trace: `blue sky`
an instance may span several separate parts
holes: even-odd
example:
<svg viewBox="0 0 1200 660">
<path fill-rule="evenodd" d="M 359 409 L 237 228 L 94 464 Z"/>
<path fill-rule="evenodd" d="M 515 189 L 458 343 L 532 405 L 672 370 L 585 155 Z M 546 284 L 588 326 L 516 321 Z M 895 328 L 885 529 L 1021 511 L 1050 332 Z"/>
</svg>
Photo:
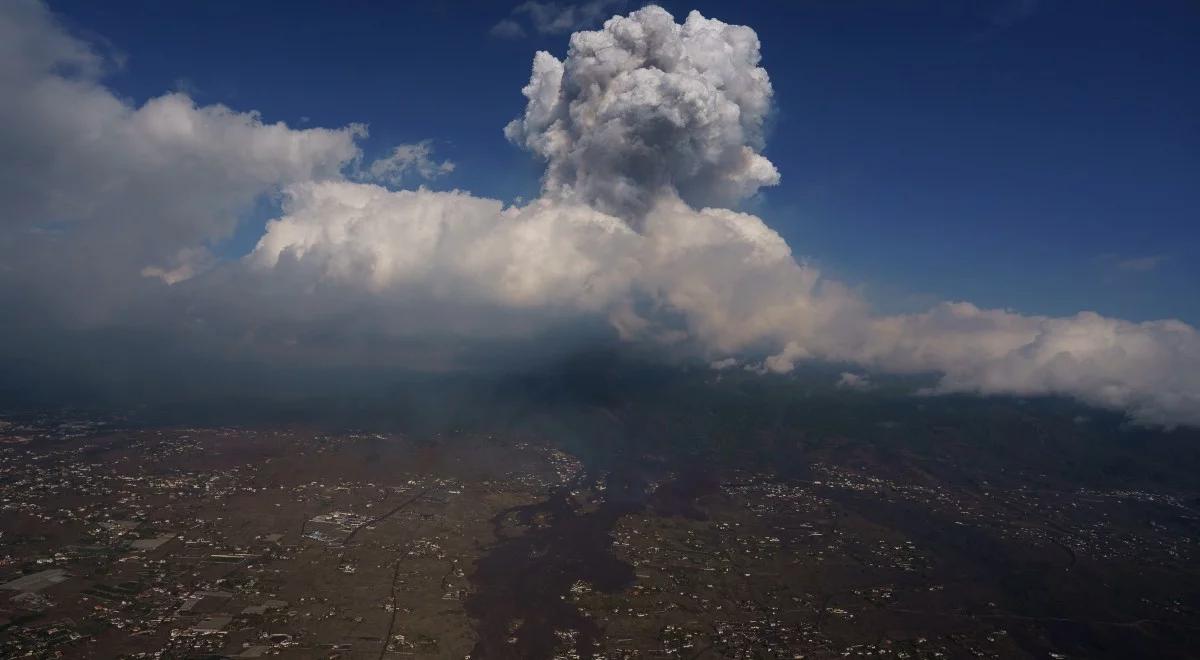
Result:
<svg viewBox="0 0 1200 660">
<path fill-rule="evenodd" d="M 826 2 L 660 3 L 681 18 L 691 9 L 757 30 L 778 104 L 765 153 L 779 168 L 784 180 L 751 204 L 794 248 L 840 279 L 859 284 L 886 312 L 920 309 L 939 299 L 965 299 L 986 307 L 1011 307 L 1028 313 L 1069 314 L 1084 308 L 1134 320 L 1173 317 L 1200 324 L 1200 226 L 1195 222 L 1200 201 L 1200 91 L 1194 65 L 1200 61 L 1200 7 L 1191 2 L 1115 3 L 1028 2 L 862 3 Z M 369 124 L 368 158 L 395 144 L 432 138 L 439 156 L 454 160 L 457 170 L 432 184 L 505 199 L 536 196 L 542 166 L 505 140 L 500 129 L 522 111 L 531 57 L 538 48 L 565 55 L 565 33 L 504 40 L 488 33 L 512 8 L 498 3 L 293 2 L 286 4 L 220 2 L 191 3 L 58 1 L 50 5 L 77 33 L 106 40 L 126 61 L 107 81 L 114 90 L 139 102 L 170 89 L 184 89 L 202 103 L 222 103 L 297 126 Z"/>
</svg>

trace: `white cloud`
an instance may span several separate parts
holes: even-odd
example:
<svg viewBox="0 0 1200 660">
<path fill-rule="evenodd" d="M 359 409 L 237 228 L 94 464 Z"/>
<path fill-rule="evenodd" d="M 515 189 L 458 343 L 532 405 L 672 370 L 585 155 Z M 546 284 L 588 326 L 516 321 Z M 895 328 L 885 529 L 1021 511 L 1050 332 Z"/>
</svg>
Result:
<svg viewBox="0 0 1200 660">
<path fill-rule="evenodd" d="M 395 146 L 387 156 L 373 161 L 363 173 L 364 178 L 371 181 L 399 185 L 412 176 L 427 180 L 434 179 L 454 171 L 456 165 L 449 160 L 437 161 L 433 159 L 433 148 L 430 139 L 413 144 L 403 144 Z"/>
<path fill-rule="evenodd" d="M 825 359 L 888 372 L 940 372 L 940 390 L 1027 395 L 1056 394 L 1127 412 L 1142 423 L 1200 424 L 1200 333 L 1179 321 L 1133 323 L 1086 313 L 1056 319 L 946 302 L 920 314 L 876 316 L 856 293 L 795 258 L 786 242 L 758 217 L 725 208 L 779 177 L 760 151 L 772 94 L 754 31 L 691 14 L 682 25 L 655 6 L 610 20 L 601 31 L 576 33 L 564 61 L 542 52 L 535 57 L 525 114 L 506 128 L 507 136 L 548 161 L 542 197 L 519 207 L 457 191 L 397 190 L 351 179 L 367 177 L 396 186 L 406 174 L 433 177 L 452 166 L 433 160 L 428 142 L 405 146 L 358 172 L 360 127 L 297 130 L 221 106 L 198 106 L 184 94 L 166 94 L 135 107 L 114 95 L 100 81 L 104 60 L 57 25 L 42 5 L 28 1 L 0 4 L 0 258 L 0 298 L 30 300 L 95 324 L 114 318 L 261 357 L 285 354 L 290 358 L 349 356 L 368 364 L 413 364 L 404 344 L 415 337 L 453 353 L 456 341 L 490 341 L 535 336 L 564 325 L 606 322 L 623 338 L 694 354 L 721 368 L 751 359 L 750 369 L 786 373 L 800 360 Z M 233 231 L 240 215 L 268 194 L 282 194 L 283 209 L 244 261 L 217 262 L 208 247 Z"/>
<path fill-rule="evenodd" d="M 843 389 L 860 390 L 868 390 L 872 388 L 873 384 L 867 374 L 858 374 L 851 372 L 842 372 L 839 376 L 836 386 Z"/>
<path fill-rule="evenodd" d="M 922 314 L 873 317 L 862 300 L 843 286 L 796 262 L 782 239 L 755 216 L 717 209 L 696 211 L 676 199 L 662 199 L 647 215 L 642 231 L 634 231 L 619 219 L 587 207 L 549 199 L 507 209 L 499 202 L 457 192 L 393 191 L 362 184 L 332 182 L 291 187 L 285 216 L 272 224 L 250 259 L 260 274 L 297 290 L 328 283 L 374 297 L 379 306 L 420 318 L 423 309 L 444 304 L 535 312 L 545 320 L 579 315 L 607 318 L 628 340 L 688 345 L 724 368 L 736 354 L 774 350 L 759 368 L 779 372 L 790 371 L 798 360 L 817 358 L 851 362 L 886 372 L 943 372 L 940 390 L 1022 395 L 1063 394 L 1103 407 L 1123 409 L 1146 423 L 1200 423 L 1200 372 L 1180 366 L 1200 364 L 1200 334 L 1175 320 L 1137 324 L 1086 313 L 1066 318 L 1028 316 L 948 302 Z M 870 382 L 864 375 L 840 385 L 861 388 Z"/>
<path fill-rule="evenodd" d="M 583 205 L 565 206 L 541 200 L 523 207 L 504 209 L 500 202 L 459 192 L 391 191 L 377 186 L 344 182 L 298 184 L 288 189 L 284 217 L 273 221 L 247 260 L 262 272 L 283 271 L 306 282 L 330 282 L 380 294 L 386 304 L 403 305 L 407 295 L 424 301 L 440 299 L 519 308 L 557 308 L 583 312 L 601 310 L 628 291 L 631 263 L 623 264 L 639 237 L 620 221 Z"/>
<path fill-rule="evenodd" d="M 146 266 L 140 271 L 143 277 L 157 278 L 168 285 L 173 285 L 190 279 L 213 267 L 216 262 L 214 255 L 206 247 L 182 248 L 169 262 L 168 266 Z"/>
<path fill-rule="evenodd" d="M 526 36 L 526 32 L 520 24 L 514 20 L 509 18 L 505 18 L 498 22 L 490 28 L 489 33 L 495 37 L 505 39 L 518 39 Z"/>
<path fill-rule="evenodd" d="M 1143 422 L 1165 424 L 1184 423 L 1200 425 L 1200 333 L 1183 322 L 1169 320 L 1135 323 L 1084 312 L 1065 318 L 1026 316 L 1000 310 L 982 310 L 968 303 L 944 303 L 923 314 L 872 319 L 866 341 L 846 353 L 858 362 L 893 371 L 942 371 L 941 390 L 1024 395 L 1055 394 L 1073 396 L 1096 406 L 1125 410 Z"/>
<path fill-rule="evenodd" d="M 86 43 L 66 34 L 43 4 L 29 0 L 13 0 L 0 8 L 0 188 L 0 258 L 13 266 L 11 286 L 38 290 L 45 299 L 60 299 L 57 309 L 74 315 L 93 316 L 138 293 L 136 287 L 122 284 L 139 278 L 143 268 L 156 269 L 183 250 L 199 248 L 232 234 L 241 214 L 260 196 L 286 183 L 339 176 L 340 167 L 358 156 L 355 138 L 363 133 L 362 127 L 295 131 L 280 123 L 264 123 L 256 113 L 237 112 L 220 105 L 198 106 L 185 94 L 169 93 L 135 107 L 105 88 L 99 77 L 108 67 L 107 61 Z M 30 231 L 50 226 L 61 229 L 54 232 Z"/>
</svg>

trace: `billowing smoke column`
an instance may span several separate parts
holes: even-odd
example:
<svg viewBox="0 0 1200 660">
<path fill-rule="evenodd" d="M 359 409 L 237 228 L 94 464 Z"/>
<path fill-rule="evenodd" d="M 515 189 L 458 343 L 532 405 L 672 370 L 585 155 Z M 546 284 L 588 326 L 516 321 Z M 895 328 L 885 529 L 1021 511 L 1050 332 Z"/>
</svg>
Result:
<svg viewBox="0 0 1200 660">
<path fill-rule="evenodd" d="M 771 105 L 772 88 L 766 71 L 760 67 L 758 36 L 748 27 L 727 25 L 692 12 L 681 26 L 663 9 L 651 6 L 625 17 L 613 17 L 602 30 L 574 33 L 565 62 L 543 51 L 535 55 L 532 78 L 523 91 L 529 102 L 523 117 L 508 124 L 505 135 L 546 160 L 545 195 L 576 200 L 621 217 L 641 217 L 661 196 L 676 193 L 693 206 L 728 205 L 779 181 L 779 172 L 760 152 L 763 147 L 763 124 Z"/>
<path fill-rule="evenodd" d="M 731 208 L 780 176 L 761 152 L 772 92 L 754 31 L 691 14 L 682 25 L 657 6 L 609 20 L 601 31 L 575 33 L 565 60 L 537 53 L 524 112 L 504 132 L 548 163 L 541 198 L 517 207 L 458 191 L 394 190 L 362 180 L 398 181 L 418 155 L 434 174 L 454 167 L 431 161 L 428 143 L 394 151 L 385 162 L 359 167 L 361 126 L 299 131 L 173 93 L 132 108 L 98 83 L 103 58 L 61 29 L 35 0 L 0 3 L 0 144 L 20 155 L 23 169 L 0 184 L 0 296 L 67 320 L 87 308 L 87 324 L 130 323 L 255 358 L 413 366 L 413 344 L 424 357 L 430 345 L 483 347 L 604 321 L 625 339 L 697 355 L 721 366 L 787 373 L 802 359 L 837 360 L 881 371 L 942 373 L 939 391 L 1068 396 L 1126 412 L 1141 423 L 1200 425 L 1200 332 L 1178 320 L 1135 323 L 1083 313 L 1065 319 L 1025 315 L 946 302 L 922 314 L 876 317 L 854 292 L 795 259 L 786 242 L 759 218 Z M 283 194 L 283 215 L 270 222 L 253 251 L 240 260 L 219 261 L 206 247 L 229 233 L 256 197 L 278 191 Z M 870 388 L 870 380 L 848 373 L 839 381 L 846 389 Z"/>
</svg>

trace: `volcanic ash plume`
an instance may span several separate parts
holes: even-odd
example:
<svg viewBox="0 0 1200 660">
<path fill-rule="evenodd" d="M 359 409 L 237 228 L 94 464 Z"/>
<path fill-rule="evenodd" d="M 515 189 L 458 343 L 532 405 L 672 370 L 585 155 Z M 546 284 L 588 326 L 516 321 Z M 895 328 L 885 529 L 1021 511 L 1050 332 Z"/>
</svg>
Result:
<svg viewBox="0 0 1200 660">
<path fill-rule="evenodd" d="M 625 17 L 614 17 L 599 31 L 574 33 L 564 62 L 543 51 L 535 56 L 531 81 L 522 91 L 529 101 L 523 117 L 512 121 L 504 131 L 509 138 L 546 160 L 545 195 L 573 199 L 624 218 L 641 218 L 661 196 L 676 194 L 693 206 L 727 206 L 779 181 L 779 172 L 760 152 L 763 147 L 763 124 L 771 105 L 772 88 L 766 71 L 759 66 L 759 41 L 753 29 L 710 20 L 693 11 L 681 26 L 663 9 L 651 6 Z"/>
</svg>

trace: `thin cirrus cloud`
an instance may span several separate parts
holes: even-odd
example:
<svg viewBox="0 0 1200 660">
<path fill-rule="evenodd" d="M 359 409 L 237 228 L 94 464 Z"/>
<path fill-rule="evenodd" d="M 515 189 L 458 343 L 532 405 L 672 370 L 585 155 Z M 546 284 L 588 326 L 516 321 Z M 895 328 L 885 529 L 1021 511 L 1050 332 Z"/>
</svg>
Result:
<svg viewBox="0 0 1200 660">
<path fill-rule="evenodd" d="M 836 382 L 837 387 L 845 389 L 865 391 L 871 389 L 873 386 L 868 375 L 849 372 L 842 372 Z"/>
<path fill-rule="evenodd" d="M 135 108 L 104 88 L 93 48 L 66 33 L 40 3 L 25 0 L 0 7 L 0 137 L 14 155 L 0 184 L 1 255 L 14 266 L 0 272 L 0 296 L 39 311 L 46 324 L 150 328 L 185 341 L 266 360 L 412 366 L 410 345 L 491 346 L 600 323 L 624 341 L 690 354 L 717 367 L 787 373 L 803 360 L 831 360 L 876 372 L 940 372 L 937 392 L 1070 396 L 1153 425 L 1200 424 L 1200 333 L 1180 321 L 1128 322 L 1087 312 L 1057 319 L 946 301 L 918 314 L 879 315 L 853 290 L 793 256 L 792 248 L 759 217 L 734 210 L 738 202 L 782 180 L 761 149 L 773 92 L 754 30 L 690 14 L 681 22 L 654 5 L 610 20 L 600 30 L 574 32 L 566 59 L 539 52 L 534 59 L 525 112 L 504 128 L 508 139 L 546 164 L 542 195 L 525 205 L 510 205 L 464 192 L 398 188 L 406 177 L 435 177 L 451 167 L 433 158 L 429 143 L 410 144 L 361 169 L 362 126 L 299 130 L 221 106 L 198 106 L 183 93 L 166 94 Z M 280 195 L 283 207 L 245 258 L 220 261 L 207 248 L 232 232 L 239 216 L 264 195 Z M 861 389 L 870 377 L 847 371 L 841 386 Z"/>
<path fill-rule="evenodd" d="M 529 36 L 525 24 L 537 34 L 548 35 L 565 34 L 585 28 L 592 27 L 611 15 L 613 11 L 625 5 L 627 0 L 589 0 L 579 3 L 530 0 L 517 6 L 511 11 L 509 16 L 496 23 L 489 31 L 492 36 L 504 39 L 517 39 Z"/>
<path fill-rule="evenodd" d="M 1148 272 L 1156 270 L 1165 263 L 1169 261 L 1169 257 L 1165 255 L 1152 255 L 1147 256 L 1120 260 L 1116 262 L 1116 269 L 1127 272 Z"/>
</svg>

